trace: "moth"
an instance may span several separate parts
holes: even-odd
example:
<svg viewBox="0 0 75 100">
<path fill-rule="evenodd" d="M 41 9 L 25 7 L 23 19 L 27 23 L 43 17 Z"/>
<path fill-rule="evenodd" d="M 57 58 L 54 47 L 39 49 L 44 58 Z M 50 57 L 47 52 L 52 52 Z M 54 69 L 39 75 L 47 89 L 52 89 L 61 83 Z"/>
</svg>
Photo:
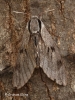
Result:
<svg viewBox="0 0 75 100">
<path fill-rule="evenodd" d="M 33 16 L 35 17 L 32 17 L 29 21 L 26 26 L 25 31 L 23 35 L 21 43 L 21 47 L 18 53 L 17 62 L 17 64 L 15 68 L 14 66 L 13 79 L 13 86 L 18 88 L 16 89 L 18 89 L 25 85 L 28 81 L 33 73 L 34 69 L 37 68 L 41 67 L 42 68 L 44 72 L 48 77 L 49 78 L 54 81 L 56 81 L 57 84 L 66 86 L 67 82 L 65 66 L 64 65 L 58 48 L 54 40 L 53 40 L 51 35 L 50 35 L 42 21 L 37 17 Z"/>
</svg>

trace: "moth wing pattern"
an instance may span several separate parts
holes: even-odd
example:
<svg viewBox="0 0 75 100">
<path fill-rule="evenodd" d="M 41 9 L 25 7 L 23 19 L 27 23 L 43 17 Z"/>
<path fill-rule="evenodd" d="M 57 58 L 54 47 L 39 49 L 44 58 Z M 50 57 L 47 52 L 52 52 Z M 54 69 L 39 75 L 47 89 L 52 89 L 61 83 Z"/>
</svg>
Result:
<svg viewBox="0 0 75 100">
<path fill-rule="evenodd" d="M 66 86 L 67 82 L 66 72 L 65 67 L 63 63 L 62 58 L 61 58 L 59 50 L 55 42 L 52 38 L 51 35 L 50 35 L 42 21 L 41 22 L 41 35 L 43 42 L 42 44 L 41 42 L 40 51 L 40 66 L 43 70 L 46 75 L 51 79 L 56 81 L 57 84 Z"/>
<path fill-rule="evenodd" d="M 33 44 L 31 47 L 31 44 L 32 42 L 29 43 L 29 39 L 30 35 L 28 29 L 28 23 L 25 30 L 25 31 L 23 35 L 23 37 L 20 50 L 19 51 L 17 57 L 17 63 L 15 67 L 14 66 L 13 79 L 13 87 L 17 87 L 17 89 L 21 88 L 23 86 L 27 83 L 31 76 L 33 72 L 36 65 L 34 59 L 34 53 Z"/>
<path fill-rule="evenodd" d="M 60 55 L 59 50 L 54 40 L 53 40 L 51 35 L 50 35 L 42 21 L 41 22 L 41 32 L 39 33 L 41 37 L 41 39 L 39 36 L 39 41 L 38 45 L 39 49 L 38 48 L 39 52 L 38 50 L 40 60 L 39 67 L 41 67 L 46 75 L 52 80 L 55 80 L 57 84 L 62 85 L 66 86 L 65 85 L 67 84 L 67 80 L 65 67 L 63 63 L 62 59 Z M 18 51 L 17 56 L 17 63 L 15 68 L 14 66 L 13 79 L 13 86 L 16 87 L 17 87 L 17 89 L 21 88 L 23 86 L 27 83 L 31 76 L 33 72 L 36 67 L 37 63 L 36 65 L 36 58 L 35 58 L 36 56 L 35 55 L 37 51 L 37 47 L 33 44 L 35 44 L 32 38 L 32 36 L 30 36 L 29 27 L 28 29 L 29 25 L 29 22 L 28 22 L 24 33 L 23 36 L 21 43 L 21 44 L 20 48 L 21 47 Z"/>
</svg>

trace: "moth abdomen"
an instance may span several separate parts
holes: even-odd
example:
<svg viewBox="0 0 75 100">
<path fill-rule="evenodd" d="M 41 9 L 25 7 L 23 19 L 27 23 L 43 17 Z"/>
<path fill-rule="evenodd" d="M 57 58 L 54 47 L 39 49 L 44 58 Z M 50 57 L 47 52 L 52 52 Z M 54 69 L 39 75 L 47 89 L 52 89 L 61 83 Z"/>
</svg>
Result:
<svg viewBox="0 0 75 100">
<path fill-rule="evenodd" d="M 40 66 L 40 57 L 39 59 L 38 54 L 36 58 L 35 57 L 36 61 L 36 68 L 39 68 Z"/>
</svg>

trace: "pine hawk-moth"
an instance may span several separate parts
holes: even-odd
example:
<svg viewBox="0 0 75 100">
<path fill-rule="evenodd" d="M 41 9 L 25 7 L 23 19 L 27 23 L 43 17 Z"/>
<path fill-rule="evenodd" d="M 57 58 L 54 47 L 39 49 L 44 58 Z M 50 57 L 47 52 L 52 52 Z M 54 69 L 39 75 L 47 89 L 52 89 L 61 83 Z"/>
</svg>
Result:
<svg viewBox="0 0 75 100">
<path fill-rule="evenodd" d="M 56 45 L 55 41 L 53 40 L 51 35 L 50 35 L 42 21 L 37 17 L 32 17 L 27 24 L 27 25 L 24 32 L 21 43 L 21 47 L 19 51 L 17 59 L 17 64 L 15 68 L 14 66 L 13 79 L 13 86 L 18 88 L 18 89 L 25 85 L 28 81 L 33 73 L 34 69 L 37 68 L 41 67 L 46 75 L 52 80 L 55 80 L 57 84 L 62 85 L 64 85 L 64 87 L 67 83 L 66 72 L 65 67 L 64 65 L 61 57 L 60 54 L 58 47 Z"/>
</svg>

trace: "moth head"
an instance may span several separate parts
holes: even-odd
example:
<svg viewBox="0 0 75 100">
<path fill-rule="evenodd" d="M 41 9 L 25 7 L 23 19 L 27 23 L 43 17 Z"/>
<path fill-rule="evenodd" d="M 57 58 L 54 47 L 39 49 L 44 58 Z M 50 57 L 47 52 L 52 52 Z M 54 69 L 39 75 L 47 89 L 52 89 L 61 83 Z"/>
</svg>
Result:
<svg viewBox="0 0 75 100">
<path fill-rule="evenodd" d="M 39 34 L 39 33 L 41 29 L 41 21 L 36 17 L 35 17 L 31 18 L 31 20 L 29 22 L 29 30 L 31 34 Z"/>
</svg>

